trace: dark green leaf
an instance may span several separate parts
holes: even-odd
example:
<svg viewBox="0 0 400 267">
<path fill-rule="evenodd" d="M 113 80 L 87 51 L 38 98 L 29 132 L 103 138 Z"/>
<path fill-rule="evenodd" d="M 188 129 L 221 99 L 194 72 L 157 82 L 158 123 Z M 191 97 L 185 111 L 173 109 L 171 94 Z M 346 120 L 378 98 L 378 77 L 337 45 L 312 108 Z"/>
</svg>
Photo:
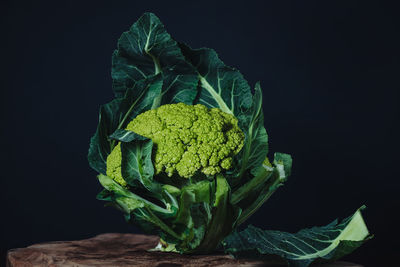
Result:
<svg viewBox="0 0 400 267">
<path fill-rule="evenodd" d="M 245 183 L 236 189 L 232 194 L 231 202 L 235 205 L 240 205 L 243 210 L 247 206 L 243 206 L 244 199 L 248 204 L 246 205 L 252 205 L 258 197 L 260 190 L 264 190 L 268 187 L 267 183 L 270 179 L 275 170 L 276 175 L 278 172 L 269 162 L 267 157 L 264 162 L 258 169 L 257 173 L 250 179 Z"/>
<path fill-rule="evenodd" d="M 90 142 L 88 153 L 88 158 L 89 166 L 93 169 L 99 173 L 106 174 L 106 160 L 107 154 L 103 154 L 102 151 L 102 147 L 100 144 L 100 139 L 98 130 L 96 130 L 96 133 L 91 137 Z"/>
<path fill-rule="evenodd" d="M 232 200 L 235 204 L 240 206 L 243 210 L 238 220 L 238 224 L 242 223 L 258 210 L 287 179 L 289 175 L 289 173 L 285 171 L 291 169 L 292 160 L 290 155 L 281 153 L 275 153 L 274 158 L 273 165 L 270 164 L 267 158 L 259 169 L 257 169 L 256 176 L 233 193 Z"/>
<path fill-rule="evenodd" d="M 308 266 L 315 261 L 326 261 L 335 260 L 350 253 L 366 241 L 372 237 L 369 233 L 362 216 L 361 211 L 364 207 L 362 207 L 351 216 L 343 220 L 339 224 L 337 220 L 326 226 L 304 229 L 294 234 L 276 231 L 265 231 L 253 226 L 250 226 L 242 232 L 236 232 L 226 238 L 223 243 L 226 252 L 239 256 L 242 255 L 258 257 L 268 255 L 276 255 L 282 257 L 288 262 L 290 266 L 304 267 Z"/>
<path fill-rule="evenodd" d="M 124 129 L 131 120 L 141 113 L 152 108 L 156 97 L 161 94 L 162 82 L 162 77 L 157 75 L 145 80 L 136 83 L 134 87 L 127 90 L 124 98 L 115 99 L 109 103 L 102 105 L 100 109 L 99 122 L 96 133 L 91 139 L 88 157 L 89 163 L 91 167 L 100 173 L 105 174 L 106 172 L 106 159 L 116 144 L 116 140 L 121 133 L 120 131 L 116 132 L 118 130 Z M 125 138 L 130 138 L 133 136 L 131 135 Z"/>
<path fill-rule="evenodd" d="M 100 107 L 99 118 L 99 123 L 95 135 L 91 139 L 88 156 L 89 165 L 95 170 L 100 173 L 105 174 L 106 172 L 106 160 L 108 155 L 111 151 L 111 143 L 108 137 L 111 134 L 117 129 L 119 122 L 120 112 L 119 112 L 122 99 L 116 99 Z"/>
<path fill-rule="evenodd" d="M 162 220 L 149 208 L 145 207 L 146 208 L 137 208 L 133 213 L 135 217 L 131 219 L 140 225 L 145 232 L 152 234 L 158 233 L 162 237 L 166 237 L 170 240 L 174 240 L 176 242 L 183 239 L 183 233 L 178 234 L 171 228 L 169 224 L 167 224 Z"/>
<path fill-rule="evenodd" d="M 131 88 L 127 90 L 123 99 L 121 102 L 119 121 L 119 126 L 115 129 L 124 129 L 130 121 L 134 119 L 137 115 L 141 113 L 151 109 L 157 105 L 157 98 L 161 93 L 163 84 L 162 75 L 156 75 L 148 78 L 148 79 L 139 81 Z"/>
<path fill-rule="evenodd" d="M 191 105 L 195 99 L 198 93 L 198 77 L 193 68 L 190 65 L 188 69 L 190 72 L 177 69 L 168 70 L 163 72 L 163 84 L 160 104 L 183 103 Z"/>
<path fill-rule="evenodd" d="M 127 143 L 133 141 L 133 140 L 137 140 L 141 141 L 146 140 L 146 138 L 131 131 L 122 129 L 117 129 L 113 134 L 109 136 L 109 138 L 114 140 Z"/>
<path fill-rule="evenodd" d="M 142 185 L 148 190 L 154 194 L 161 193 L 162 189 L 161 185 L 153 181 L 154 169 L 152 161 L 152 154 L 153 142 L 148 139 L 143 141 L 136 140 L 128 143 L 121 143 L 121 151 L 122 157 L 121 168 L 121 172 L 126 182 L 132 186 L 137 186 L 137 182 Z"/>
<path fill-rule="evenodd" d="M 192 49 L 184 44 L 180 44 L 183 53 L 187 60 L 196 68 L 199 78 L 201 89 L 197 102 L 211 108 L 219 108 L 226 113 L 233 114 L 239 119 L 239 123 L 243 128 L 249 124 L 251 114 L 252 96 L 250 88 L 247 82 L 238 70 L 227 66 L 219 59 L 217 54 L 214 50 L 206 48 L 196 49 Z"/>
<path fill-rule="evenodd" d="M 246 170 L 250 169 L 252 174 L 255 175 L 256 170 L 261 166 L 268 153 L 268 136 L 266 131 L 264 127 L 264 119 L 262 107 L 262 93 L 261 88 L 259 83 L 256 83 L 255 89 L 255 93 L 253 99 L 251 118 L 250 123 L 247 129 L 245 142 L 243 148 L 237 157 L 238 159 L 237 166 L 241 166 L 235 169 L 237 171 L 236 175 L 240 178 Z"/>
<path fill-rule="evenodd" d="M 225 236 L 229 235 L 236 226 L 236 222 L 239 215 L 241 211 L 241 209 L 230 204 L 230 188 L 228 182 L 223 175 L 217 175 L 216 180 L 216 188 L 214 201 L 211 207 L 211 213 L 207 222 L 209 221 L 205 232 L 200 244 L 196 249 L 197 252 L 203 252 L 205 253 L 211 251 L 218 246 Z"/>
<path fill-rule="evenodd" d="M 96 197 L 98 200 L 107 201 L 112 201 L 112 196 L 113 196 L 112 192 L 109 191 L 105 189 L 103 190 L 99 193 L 98 193 Z"/>
<path fill-rule="evenodd" d="M 185 60 L 177 44 L 166 31 L 164 26 L 154 14 L 150 13 L 145 13 L 132 26 L 129 31 L 123 33 L 118 41 L 118 49 L 113 53 L 112 62 L 112 68 L 113 88 L 116 97 L 123 97 L 128 89 L 133 87 L 138 81 L 149 78 L 150 76 L 161 73 L 166 76 L 164 94 L 169 95 L 167 102 L 173 102 L 175 94 L 181 94 L 182 88 L 187 88 L 191 93 L 196 92 L 197 80 L 196 74 L 191 66 Z M 192 94 L 192 97 L 182 99 L 185 101 L 178 100 L 190 104 L 196 96 Z M 178 91 L 175 84 L 181 84 Z"/>
</svg>

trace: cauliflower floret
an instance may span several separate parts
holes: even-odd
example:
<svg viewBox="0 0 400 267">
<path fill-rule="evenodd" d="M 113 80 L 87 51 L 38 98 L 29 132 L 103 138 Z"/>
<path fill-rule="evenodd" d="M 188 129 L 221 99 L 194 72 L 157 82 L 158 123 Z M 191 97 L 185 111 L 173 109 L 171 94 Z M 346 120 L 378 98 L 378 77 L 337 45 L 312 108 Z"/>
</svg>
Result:
<svg viewBox="0 0 400 267">
<path fill-rule="evenodd" d="M 121 158 L 122 160 L 121 148 L 120 144 L 117 144 L 110 154 L 108 155 L 106 163 L 107 168 L 106 172 L 107 176 L 108 176 L 115 180 L 115 181 L 123 186 L 127 185 L 126 181 L 123 179 L 121 171 Z"/>
<path fill-rule="evenodd" d="M 176 104 L 167 104 L 155 109 L 147 111 L 139 115 L 129 123 L 126 129 L 148 138 L 152 139 L 156 149 L 153 161 L 156 173 L 165 172 L 168 176 L 172 176 L 175 172 L 182 177 L 188 178 L 199 172 L 209 175 L 214 175 L 224 170 L 232 168 L 233 157 L 243 148 L 244 134 L 238 126 L 238 121 L 233 115 L 225 113 L 217 108 L 208 109 L 206 106 L 200 104 L 194 105 L 189 105 L 182 103 Z M 122 177 L 120 168 L 121 156 L 121 150 L 118 144 L 107 158 L 107 174 L 121 184 L 126 185 Z"/>
</svg>

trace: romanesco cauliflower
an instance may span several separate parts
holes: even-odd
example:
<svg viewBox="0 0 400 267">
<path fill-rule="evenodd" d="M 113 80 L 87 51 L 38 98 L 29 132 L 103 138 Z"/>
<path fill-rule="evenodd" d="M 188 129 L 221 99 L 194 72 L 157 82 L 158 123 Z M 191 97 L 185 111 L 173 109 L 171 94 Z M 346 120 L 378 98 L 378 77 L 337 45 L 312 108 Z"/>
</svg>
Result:
<svg viewBox="0 0 400 267">
<path fill-rule="evenodd" d="M 147 111 L 139 115 L 129 123 L 126 129 L 153 140 L 156 148 L 154 159 L 154 165 L 156 173 L 165 172 L 169 177 L 176 173 L 182 177 L 189 178 L 199 171 L 207 175 L 214 175 L 220 172 L 224 169 L 226 170 L 232 167 L 233 156 L 237 154 L 242 148 L 244 139 L 244 134 L 238 126 L 238 120 L 232 115 L 224 112 L 217 108 L 210 109 L 205 106 L 200 104 L 194 105 L 189 105 L 182 103 L 176 104 L 167 104 L 155 109 Z M 122 185 L 126 185 L 121 173 L 121 149 L 119 143 L 107 158 L 107 175 Z"/>
</svg>

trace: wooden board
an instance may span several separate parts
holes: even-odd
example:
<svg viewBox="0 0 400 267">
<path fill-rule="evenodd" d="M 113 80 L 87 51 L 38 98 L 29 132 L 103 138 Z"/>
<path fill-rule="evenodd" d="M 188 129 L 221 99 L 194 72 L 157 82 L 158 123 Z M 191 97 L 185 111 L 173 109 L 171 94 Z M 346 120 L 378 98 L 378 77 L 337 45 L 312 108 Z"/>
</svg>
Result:
<svg viewBox="0 0 400 267">
<path fill-rule="evenodd" d="M 37 244 L 24 248 L 19 248 L 8 251 L 7 256 L 7 266 L 12 267 L 51 266 L 49 267 L 64 266 L 84 267 L 93 266 L 139 266 L 148 267 L 155 266 L 159 267 L 200 266 L 244 266 L 248 267 L 253 266 L 283 266 L 278 264 L 245 259 L 237 260 L 228 255 L 221 254 L 203 255 L 181 255 L 176 253 L 148 252 L 147 250 L 155 247 L 158 242 L 158 237 L 145 235 L 125 234 L 107 233 L 88 239 L 76 241 L 60 241 Z M 337 262 L 335 263 L 318 265 L 322 267 L 360 267 L 361 265 L 343 262 Z"/>
</svg>

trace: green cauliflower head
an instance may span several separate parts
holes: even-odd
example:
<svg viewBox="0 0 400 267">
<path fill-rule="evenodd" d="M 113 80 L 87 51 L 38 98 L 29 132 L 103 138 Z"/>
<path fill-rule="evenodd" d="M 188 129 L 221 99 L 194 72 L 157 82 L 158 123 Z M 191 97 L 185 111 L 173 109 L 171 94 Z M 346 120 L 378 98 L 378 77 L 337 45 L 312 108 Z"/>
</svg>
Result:
<svg viewBox="0 0 400 267">
<path fill-rule="evenodd" d="M 205 106 L 200 104 L 194 105 L 189 105 L 182 103 L 177 104 L 167 104 L 140 114 L 126 126 L 126 130 L 132 131 L 138 134 L 151 139 L 155 146 L 155 154 L 153 160 L 156 174 L 164 172 L 171 177 L 175 172 L 181 177 L 188 178 L 199 172 L 209 175 L 215 175 L 223 170 L 227 170 L 232 167 L 233 157 L 243 148 L 244 134 L 238 125 L 238 120 L 232 115 L 224 112 L 217 108 L 210 109 Z M 121 173 L 121 149 L 119 143 L 109 155 L 107 159 L 107 175 L 122 185 L 126 185 Z"/>
</svg>

